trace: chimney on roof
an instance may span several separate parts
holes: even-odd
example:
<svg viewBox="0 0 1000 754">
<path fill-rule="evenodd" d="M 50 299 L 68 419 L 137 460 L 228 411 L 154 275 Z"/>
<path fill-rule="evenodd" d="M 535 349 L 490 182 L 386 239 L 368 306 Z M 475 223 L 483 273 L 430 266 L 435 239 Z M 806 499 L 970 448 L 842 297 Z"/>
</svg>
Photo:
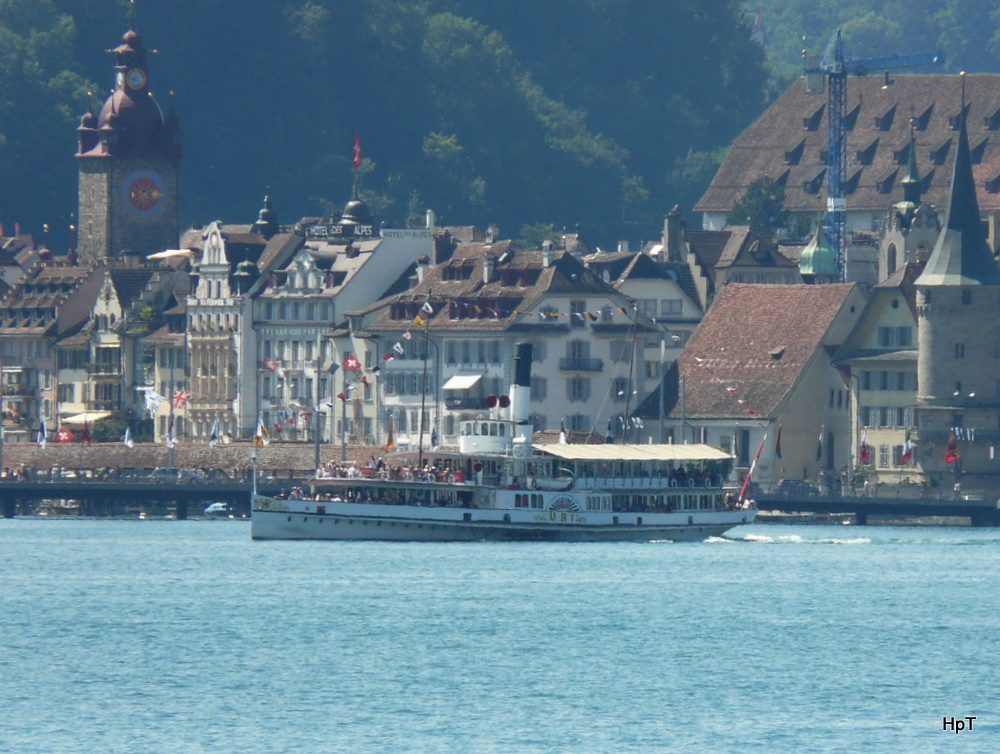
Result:
<svg viewBox="0 0 1000 754">
<path fill-rule="evenodd" d="M 488 251 L 483 254 L 483 282 L 484 284 L 489 282 L 493 276 L 495 265 L 495 261 L 492 255 Z"/>
<path fill-rule="evenodd" d="M 618 243 L 617 251 L 621 253 L 627 253 L 630 251 L 629 244 L 628 240 L 620 240 Z"/>
<path fill-rule="evenodd" d="M 486 244 L 492 244 L 496 242 L 499 235 L 499 227 L 495 224 L 491 224 L 487 230 L 486 235 Z"/>
<path fill-rule="evenodd" d="M 682 262 L 684 258 L 684 235 L 685 225 L 679 205 L 675 205 L 669 214 L 665 217 L 662 241 L 661 262 Z"/>
<path fill-rule="evenodd" d="M 345 254 L 346 258 L 351 259 L 356 258 L 359 254 L 359 252 L 353 244 L 349 242 L 345 248 Z"/>
<path fill-rule="evenodd" d="M 553 259 L 553 244 L 551 240 L 547 239 L 542 243 L 541 250 L 542 248 L 542 264 L 543 268 L 547 268 L 551 266 Z"/>
<path fill-rule="evenodd" d="M 122 249 L 120 256 L 120 266 L 125 269 L 139 269 L 139 255 L 134 251 L 130 249 Z"/>
<path fill-rule="evenodd" d="M 428 209 L 426 213 L 426 228 L 433 229 L 435 226 L 436 219 L 433 210 Z"/>
<path fill-rule="evenodd" d="M 422 283 L 426 276 L 429 266 L 429 259 L 426 254 L 422 254 L 417 259 L 416 264 L 417 282 Z"/>
</svg>

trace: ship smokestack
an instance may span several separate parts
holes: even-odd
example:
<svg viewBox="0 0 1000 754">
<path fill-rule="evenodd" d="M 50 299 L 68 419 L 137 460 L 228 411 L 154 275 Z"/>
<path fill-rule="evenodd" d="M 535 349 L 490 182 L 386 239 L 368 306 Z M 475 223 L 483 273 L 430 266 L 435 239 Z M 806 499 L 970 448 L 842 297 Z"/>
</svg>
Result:
<svg viewBox="0 0 1000 754">
<path fill-rule="evenodd" d="M 510 389 L 511 411 L 511 419 L 515 425 L 527 424 L 530 411 L 530 393 L 532 358 L 533 347 L 531 343 L 521 343 L 517 345 L 514 361 L 514 381 Z M 515 435 L 519 433 L 515 429 Z"/>
</svg>

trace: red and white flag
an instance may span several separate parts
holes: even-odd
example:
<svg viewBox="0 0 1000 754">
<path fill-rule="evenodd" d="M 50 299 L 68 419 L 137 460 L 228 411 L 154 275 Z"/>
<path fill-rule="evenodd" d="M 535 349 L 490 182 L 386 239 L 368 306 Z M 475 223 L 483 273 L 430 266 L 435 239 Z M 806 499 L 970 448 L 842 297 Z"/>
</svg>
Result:
<svg viewBox="0 0 1000 754">
<path fill-rule="evenodd" d="M 767 438 L 767 434 L 766 431 L 763 437 L 739 492 L 738 501 L 743 502 L 746 498 L 747 492 L 752 479 L 752 475 L 758 462 Z"/>
<path fill-rule="evenodd" d="M 354 170 L 358 170 L 361 166 L 362 162 L 362 152 L 361 147 L 360 134 L 357 132 L 354 143 L 353 160 L 352 166 Z"/>
<path fill-rule="evenodd" d="M 343 366 L 352 372 L 357 372 L 358 368 L 359 370 L 361 366 L 360 362 L 355 356 L 351 355 L 344 361 Z"/>
<path fill-rule="evenodd" d="M 908 464 L 912 458 L 913 454 L 913 448 L 911 442 L 910 431 L 907 429 L 904 442 L 902 455 L 900 459 L 900 465 L 904 466 Z"/>
<path fill-rule="evenodd" d="M 177 391 L 173 397 L 173 405 L 176 410 L 184 406 L 190 400 L 190 393 L 182 389 Z"/>
</svg>

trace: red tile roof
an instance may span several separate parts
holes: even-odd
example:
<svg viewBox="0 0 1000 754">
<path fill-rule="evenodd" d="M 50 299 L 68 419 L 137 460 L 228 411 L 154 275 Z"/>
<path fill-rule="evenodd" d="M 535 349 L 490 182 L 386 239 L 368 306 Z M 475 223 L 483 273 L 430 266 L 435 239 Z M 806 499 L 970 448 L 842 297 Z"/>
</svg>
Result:
<svg viewBox="0 0 1000 754">
<path fill-rule="evenodd" d="M 847 209 L 881 212 L 903 198 L 900 182 L 906 173 L 911 116 L 916 124 L 917 166 L 923 182 L 923 199 L 940 208 L 945 206 L 958 137 L 955 119 L 961 107 L 962 87 L 958 75 L 893 75 L 893 84 L 883 89 L 883 77 L 849 78 L 848 105 L 847 162 Z M 806 93 L 803 79 L 797 81 L 734 141 L 731 150 L 695 210 L 706 212 L 728 212 L 753 179 L 766 175 L 784 184 L 787 210 L 817 212 L 825 207 L 825 187 L 821 180 L 811 192 L 803 185 L 824 173 L 827 144 L 827 95 Z M 982 212 L 1000 210 L 1000 74 L 972 74 L 965 76 L 969 135 L 978 200 Z"/>
<path fill-rule="evenodd" d="M 685 410 L 688 417 L 715 418 L 748 418 L 771 415 L 794 386 L 803 370 L 823 343 L 824 336 L 855 286 L 851 284 L 823 285 L 764 285 L 730 284 L 722 289 L 677 361 L 685 389 Z M 679 416 L 681 407 L 677 404 L 671 415 Z"/>
</svg>

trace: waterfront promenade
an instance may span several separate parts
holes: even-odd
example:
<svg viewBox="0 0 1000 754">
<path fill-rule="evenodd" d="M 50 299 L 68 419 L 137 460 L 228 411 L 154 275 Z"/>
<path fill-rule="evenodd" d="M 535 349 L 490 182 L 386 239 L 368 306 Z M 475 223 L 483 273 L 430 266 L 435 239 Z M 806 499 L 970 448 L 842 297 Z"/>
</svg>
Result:
<svg viewBox="0 0 1000 754">
<path fill-rule="evenodd" d="M 756 496 L 757 507 L 763 511 L 775 511 L 783 513 L 810 513 L 853 514 L 856 525 L 867 525 L 869 516 L 887 516 L 900 519 L 940 517 L 967 518 L 972 526 L 1000 526 L 1000 509 L 995 495 L 983 493 L 967 494 L 942 493 L 938 495 L 929 494 L 916 485 L 901 485 L 871 490 L 858 490 L 856 495 L 797 495 L 761 494 Z"/>
</svg>

